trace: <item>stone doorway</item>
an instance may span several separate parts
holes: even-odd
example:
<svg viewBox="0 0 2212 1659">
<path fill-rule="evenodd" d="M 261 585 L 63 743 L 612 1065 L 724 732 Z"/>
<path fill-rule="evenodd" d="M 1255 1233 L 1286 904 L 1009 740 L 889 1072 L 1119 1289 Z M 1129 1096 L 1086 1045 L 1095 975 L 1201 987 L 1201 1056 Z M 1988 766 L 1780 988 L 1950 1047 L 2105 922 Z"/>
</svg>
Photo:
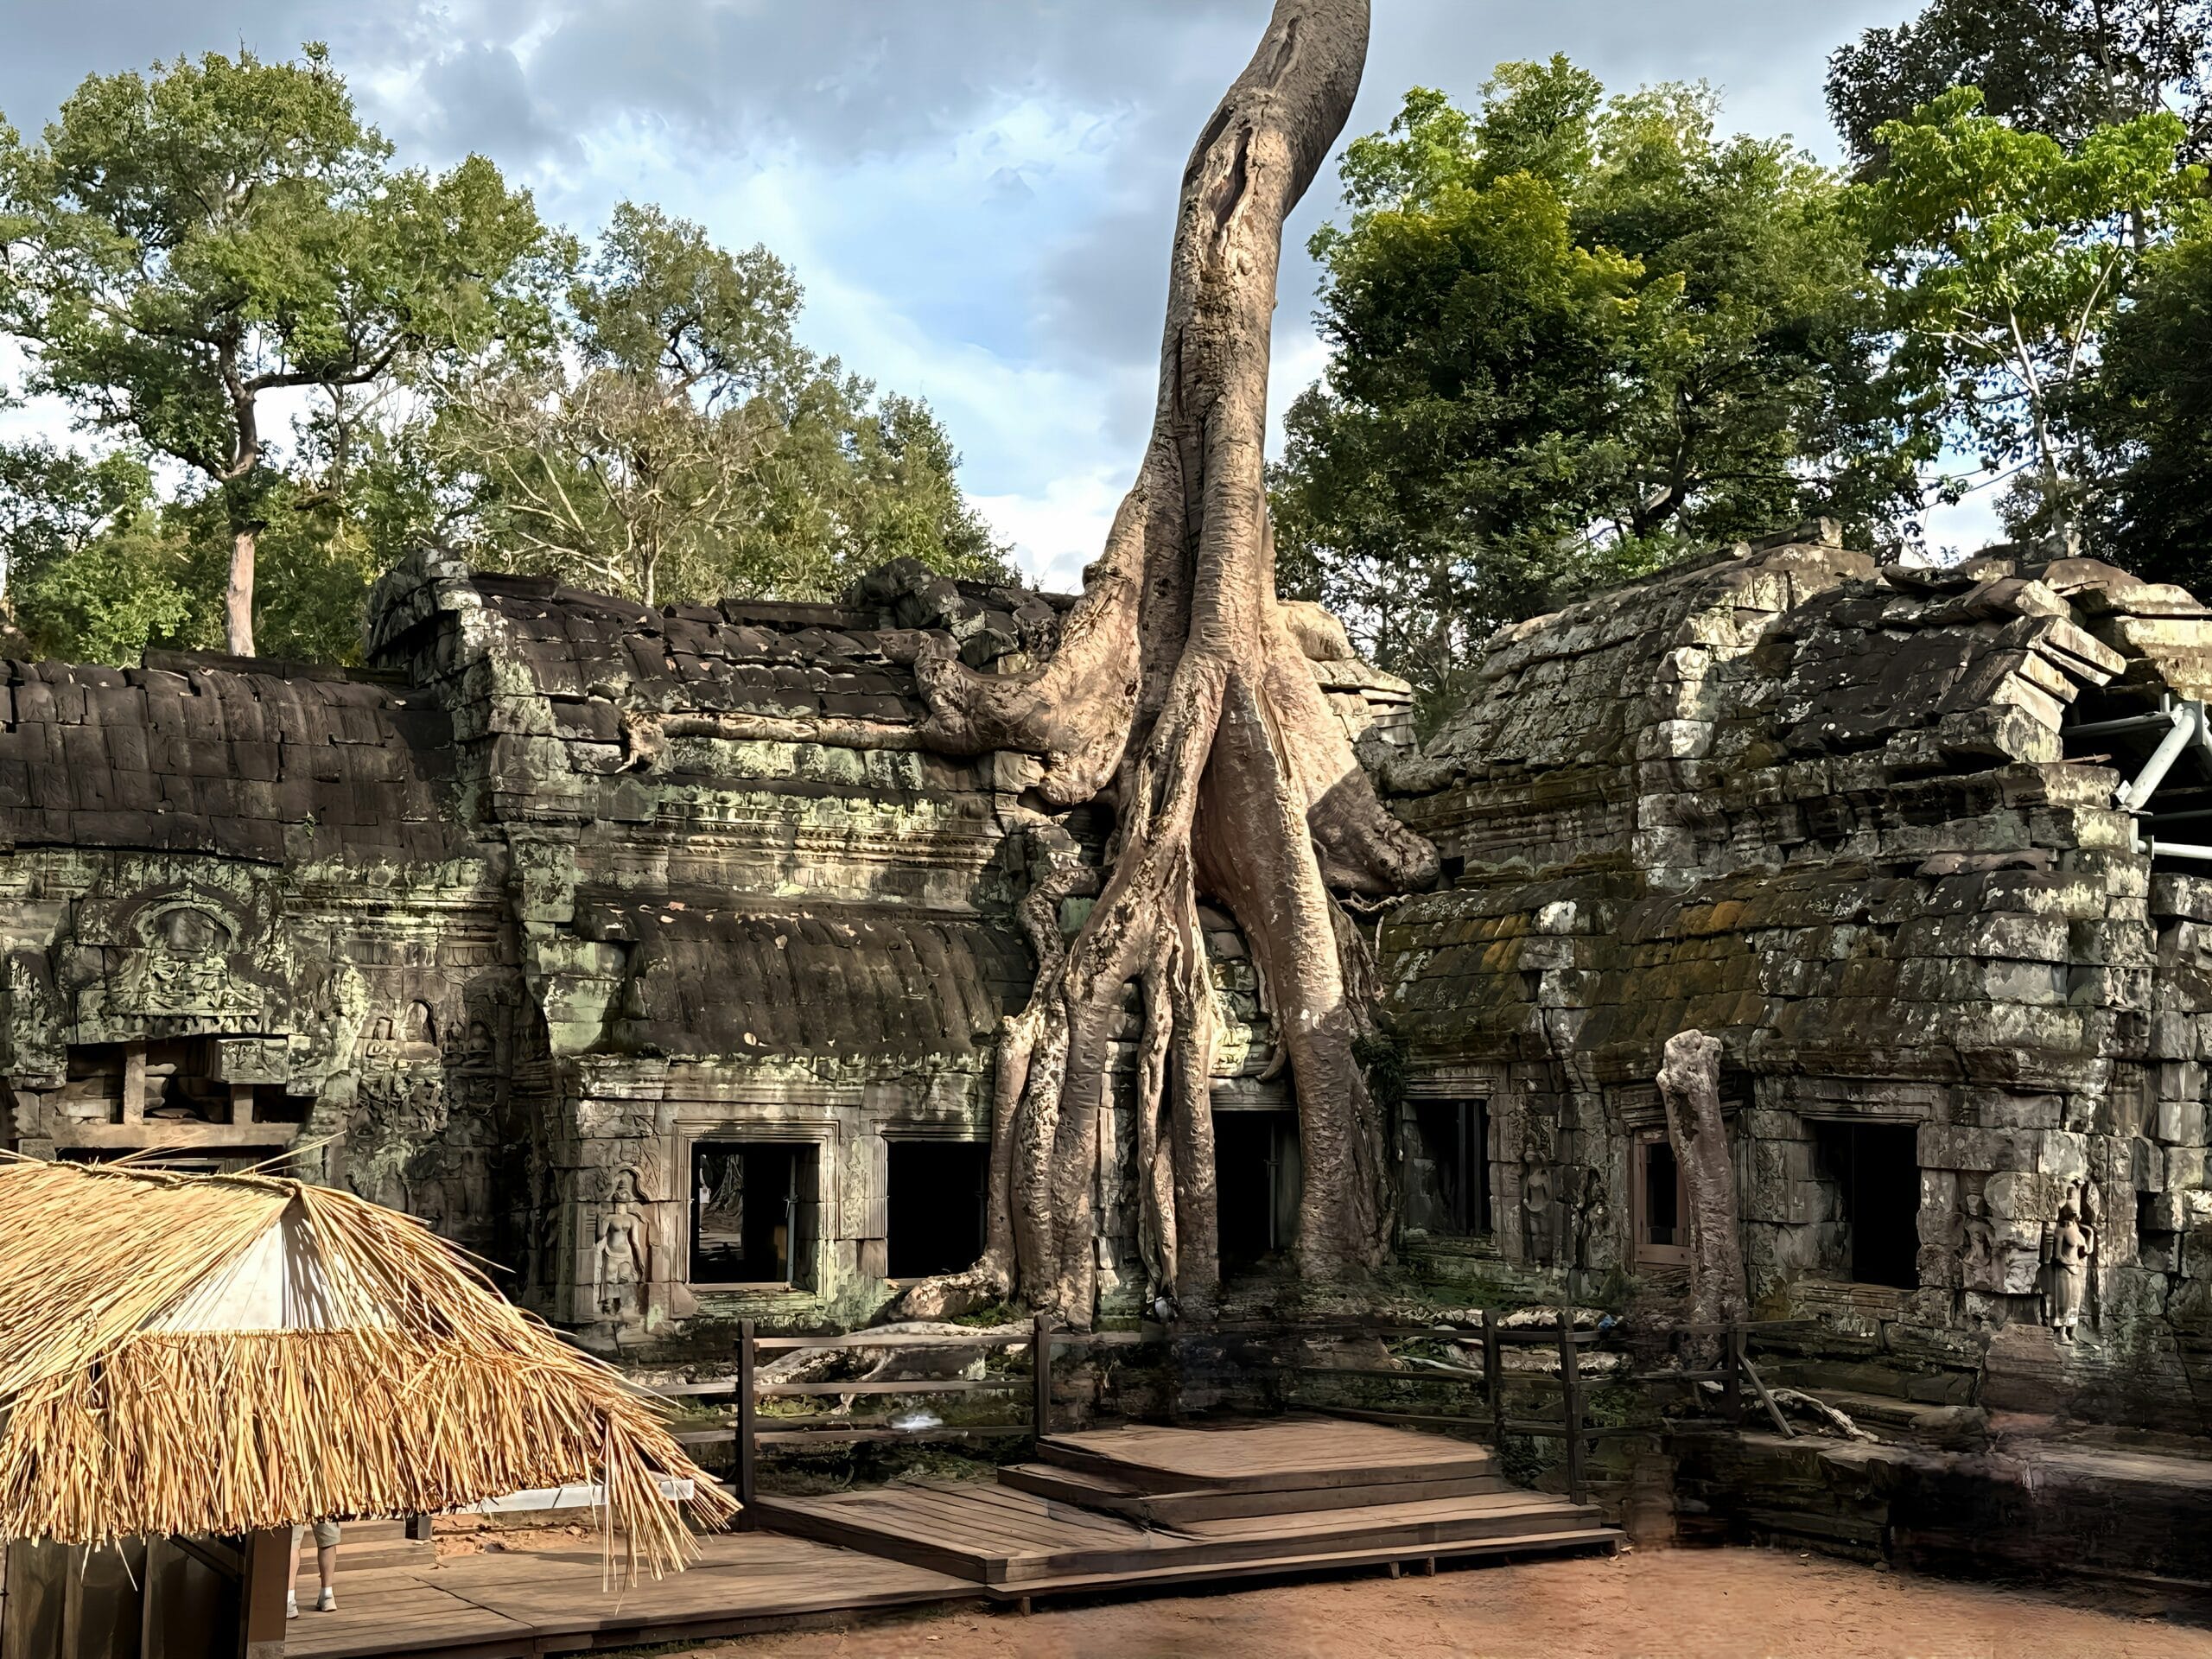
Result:
<svg viewBox="0 0 2212 1659">
<path fill-rule="evenodd" d="M 1842 1227 L 1841 1260 L 1834 1265 L 1853 1282 L 1916 1289 L 1920 1185 L 1915 1126 L 1909 1124 L 1829 1121 L 1813 1122 L 1816 1178 L 1834 1192 Z"/>
<path fill-rule="evenodd" d="M 810 1144 L 718 1141 L 696 1141 L 692 1147 L 690 1282 L 696 1286 L 808 1288 L 813 1284 L 818 1207 L 818 1149 Z"/>
<path fill-rule="evenodd" d="M 888 1277 L 901 1281 L 960 1272 L 975 1264 L 984 1250 L 990 1148 L 988 1142 L 893 1139 L 888 1141 L 887 1211 Z"/>
<path fill-rule="evenodd" d="M 1216 1111 L 1214 1118 L 1219 1258 L 1224 1271 L 1254 1266 L 1288 1248 L 1295 1237 L 1301 1181 L 1301 1166 L 1296 1113 L 1274 1110 Z"/>
</svg>

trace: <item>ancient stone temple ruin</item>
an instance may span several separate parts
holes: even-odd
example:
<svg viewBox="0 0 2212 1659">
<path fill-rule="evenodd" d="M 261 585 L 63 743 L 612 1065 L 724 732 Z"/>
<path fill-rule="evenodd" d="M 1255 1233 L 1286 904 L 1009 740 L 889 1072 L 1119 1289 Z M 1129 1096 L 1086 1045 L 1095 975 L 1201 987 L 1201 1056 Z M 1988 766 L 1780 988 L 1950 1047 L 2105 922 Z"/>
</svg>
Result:
<svg viewBox="0 0 2212 1659">
<path fill-rule="evenodd" d="M 1049 816 L 1025 756 L 944 759 L 916 742 L 915 643 L 935 633 L 977 669 L 1018 667 L 1052 652 L 1065 601 L 889 572 L 841 606 L 641 607 L 419 555 L 378 588 L 365 670 L 154 656 L 142 670 L 14 664 L 0 751 L 7 1145 L 67 1160 L 144 1152 L 216 1168 L 280 1156 L 418 1217 L 499 1265 L 518 1297 L 594 1344 L 631 1346 L 745 1315 L 793 1328 L 865 1322 L 905 1284 L 971 1261 L 982 1240 L 994 1041 L 1035 972 L 1017 912 L 1046 829 L 1097 856 L 1103 827 L 1089 810 Z M 1505 631 L 1484 652 L 1470 696 L 1416 752 L 1405 686 L 1341 654 L 1312 667 L 1402 815 L 1443 851 L 1445 882 L 1382 912 L 1377 933 L 1402 1262 L 1443 1281 L 1469 1272 L 1663 1300 L 1689 1260 L 1690 1186 L 1655 1082 L 1670 1038 L 1711 1036 L 1749 1294 L 1761 1314 L 1816 1318 L 1829 1353 L 1909 1369 L 1931 1398 L 2055 1406 L 2199 1430 L 2212 1365 L 2212 1200 L 2205 1176 L 2211 963 L 2212 818 L 2212 612 L 2101 564 L 1988 556 L 1954 569 L 1882 566 L 1817 531 L 1697 563 Z M 1208 914 L 1212 980 L 1227 1016 L 1212 1100 L 1223 1255 L 1231 1273 L 1293 1243 L 1300 1138 L 1258 983 L 1233 922 Z M 1136 1312 L 1134 1131 L 1125 1089 L 1102 1101 L 1096 1222 L 1103 1315 Z"/>
<path fill-rule="evenodd" d="M 518 1298 L 596 1344 L 677 1332 L 699 1314 L 805 1325 L 866 1319 L 899 1282 L 965 1266 L 981 1248 L 992 1042 L 1034 971 L 1013 910 L 1025 890 L 1033 763 L 1015 755 L 948 761 L 912 742 L 916 632 L 950 634 L 971 666 L 1015 665 L 1051 647 L 1065 601 L 892 575 L 855 607 L 732 604 L 655 610 L 421 556 L 377 589 L 365 671 L 154 655 L 142 670 L 16 664 L 0 750 L 0 923 L 7 931 L 3 1143 L 40 1155 L 91 1160 L 148 1151 L 204 1167 L 238 1168 L 294 1150 L 308 1170 L 414 1214 L 502 1268 Z M 1286 1242 L 1296 1141 L 1287 1085 L 1260 1078 L 1270 1053 L 1233 925 L 1215 917 L 1215 979 L 1231 1019 L 1217 1066 L 1224 1143 L 1252 1165 L 1230 1224 L 1251 1255 Z M 1350 730 L 1409 734 L 1408 689 L 1354 660 L 1313 664 Z M 1102 1210 L 1109 1300 L 1139 1294 L 1128 1194 L 1113 1191 Z"/>
<path fill-rule="evenodd" d="M 1507 1259 L 1663 1281 L 1688 1262 L 1690 1193 L 1655 1083 L 1669 1039 L 1692 1030 L 1715 1037 L 1748 1290 L 1764 1314 L 1820 1317 L 1834 1352 L 1913 1368 L 1931 1398 L 2120 1415 L 2202 1432 L 2212 1390 L 2212 1192 L 2206 1189 L 2206 1071 L 2212 997 L 2212 610 L 2098 563 L 1984 557 L 1951 569 L 1881 566 L 1821 535 L 1706 562 L 1503 631 L 1482 654 L 1472 693 L 1414 761 L 1392 765 L 1401 810 L 1444 852 L 1448 884 L 1395 910 L 1381 931 L 1390 1026 L 1408 1049 L 1402 1125 L 1412 1250 L 1450 1250 L 1452 1236 L 1487 1232 Z"/>
</svg>

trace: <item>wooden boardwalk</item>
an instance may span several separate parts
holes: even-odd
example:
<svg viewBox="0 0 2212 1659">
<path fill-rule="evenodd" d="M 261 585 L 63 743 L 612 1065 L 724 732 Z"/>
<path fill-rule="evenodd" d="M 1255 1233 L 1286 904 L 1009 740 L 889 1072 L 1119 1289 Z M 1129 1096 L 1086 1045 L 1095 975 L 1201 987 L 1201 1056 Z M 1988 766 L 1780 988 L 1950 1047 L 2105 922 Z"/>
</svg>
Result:
<svg viewBox="0 0 2212 1659">
<path fill-rule="evenodd" d="M 386 1569 L 340 1577 L 337 1612 L 305 1612 L 288 1626 L 287 1659 L 372 1659 L 382 1656 L 465 1656 L 467 1659 L 494 1659 L 722 1637 L 839 1617 L 976 1598 L 977 1586 L 902 1563 L 771 1532 L 719 1535 L 702 1540 L 705 1558 L 689 1570 L 623 1593 L 604 1591 L 597 1548 L 508 1551 L 448 1558 L 433 1567 Z"/>
<path fill-rule="evenodd" d="M 757 1524 L 883 1555 L 980 1585 L 995 1599 L 1412 1562 L 1431 1570 L 1438 1559 L 1613 1550 L 1620 1538 L 1591 1507 L 1508 1487 L 1486 1448 L 1405 1430 L 1333 1420 L 1286 1419 L 1205 1428 L 1122 1427 L 1043 1440 L 1039 1463 L 1001 1470 L 999 1484 L 915 1482 L 821 1497 L 761 1495 L 755 1506 Z"/>
<path fill-rule="evenodd" d="M 1433 1572 L 1438 1560 L 1612 1551 L 1620 1538 L 1590 1507 L 1508 1486 L 1486 1448 L 1440 1436 L 1342 1420 L 1294 1418 L 1198 1428 L 1126 1427 L 1045 1438 L 1036 1463 L 1001 1470 L 999 1482 L 907 1483 L 821 1497 L 759 1494 L 748 1515 L 754 1530 L 706 1538 L 704 1560 L 691 1570 L 617 1596 L 603 1591 L 596 1547 L 504 1551 L 347 1576 L 340 1580 L 340 1611 L 294 1621 L 286 1653 L 308 1659 L 448 1655 L 482 1659 L 715 1638 L 823 1619 L 977 1598 L 1020 1602 L 1049 1592 L 1145 1589 L 1228 1579 L 1408 1565 Z"/>
</svg>

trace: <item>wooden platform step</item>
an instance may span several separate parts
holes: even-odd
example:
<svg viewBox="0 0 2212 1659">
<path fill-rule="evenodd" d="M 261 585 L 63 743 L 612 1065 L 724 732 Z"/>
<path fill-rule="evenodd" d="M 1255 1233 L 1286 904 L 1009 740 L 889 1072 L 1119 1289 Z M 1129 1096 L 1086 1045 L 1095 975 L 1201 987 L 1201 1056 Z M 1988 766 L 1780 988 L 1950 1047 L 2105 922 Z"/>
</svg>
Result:
<svg viewBox="0 0 2212 1659">
<path fill-rule="evenodd" d="M 1468 1497 L 1509 1490 L 1508 1482 L 1495 1471 L 1329 1487 L 1249 1491 L 1209 1486 L 1181 1491 L 1149 1492 L 1119 1475 L 1046 1464 L 1028 1464 L 1001 1467 L 1000 1483 L 1054 1501 L 1118 1515 L 1146 1525 L 1172 1528 L 1205 1520 L 1356 1509 L 1433 1498 Z"/>
<path fill-rule="evenodd" d="M 1617 1554 L 1624 1539 L 1618 1529 L 1599 1526 L 1577 1531 L 1549 1532 L 1440 1545 L 1420 1553 L 1396 1549 L 1362 1549 L 1217 1564 L 1152 1568 L 1138 1574 L 1073 1575 L 983 1587 L 984 1593 L 996 1602 L 1028 1601 L 1032 1597 L 1136 1586 L 1161 1587 L 1186 1583 L 1330 1572 L 1382 1566 L 1433 1572 L 1440 1560 L 1485 1560 L 1501 1562 L 1539 1557 Z"/>
<path fill-rule="evenodd" d="M 1174 1529 L 1147 1528 L 1127 1518 L 1062 1503 L 1007 1486 L 971 1483 L 914 1483 L 824 1497 L 760 1496 L 753 1509 L 755 1524 L 875 1554 L 990 1586 L 1065 1582 L 1135 1583 L 1164 1573 L 1249 1565 L 1288 1569 L 1349 1555 L 1375 1560 L 1465 1553 L 1464 1547 L 1511 1542 L 1515 1554 L 1549 1548 L 1545 1540 L 1557 1537 L 1560 1548 L 1587 1548 L 1613 1537 L 1592 1509 L 1537 1494 L 1510 1491 L 1332 1510 L 1193 1521 Z"/>
<path fill-rule="evenodd" d="M 1287 1417 L 1192 1427 L 1128 1426 L 1048 1437 L 1038 1442 L 1039 1462 L 1116 1482 L 1129 1491 L 1149 1493 L 1319 1491 L 1491 1476 L 1497 1472 L 1494 1454 L 1484 1446 L 1433 1434 L 1335 1418 Z"/>
</svg>

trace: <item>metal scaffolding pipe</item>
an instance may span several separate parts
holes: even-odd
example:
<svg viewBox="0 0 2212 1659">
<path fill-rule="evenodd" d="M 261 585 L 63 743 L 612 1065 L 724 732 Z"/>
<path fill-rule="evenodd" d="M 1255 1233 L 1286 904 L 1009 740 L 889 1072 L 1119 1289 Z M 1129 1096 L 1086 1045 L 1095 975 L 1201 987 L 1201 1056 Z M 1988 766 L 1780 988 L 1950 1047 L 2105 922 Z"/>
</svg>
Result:
<svg viewBox="0 0 2212 1659">
<path fill-rule="evenodd" d="M 2173 857 L 2212 863 L 2212 846 L 2177 842 L 2166 842 L 2151 837 L 2145 844 L 2152 857 Z"/>
<path fill-rule="evenodd" d="M 2125 734 L 2153 728 L 2170 726 L 2177 717 L 2175 710 L 2166 709 L 2139 715 L 2124 717 L 2063 728 L 2063 735 L 2069 737 L 2086 737 Z"/>
<path fill-rule="evenodd" d="M 2153 794 L 2185 748 L 2203 732 L 2199 704 L 2184 703 L 2172 712 L 2173 724 L 2137 778 L 2115 790 L 2115 805 L 2134 812 Z"/>
</svg>

